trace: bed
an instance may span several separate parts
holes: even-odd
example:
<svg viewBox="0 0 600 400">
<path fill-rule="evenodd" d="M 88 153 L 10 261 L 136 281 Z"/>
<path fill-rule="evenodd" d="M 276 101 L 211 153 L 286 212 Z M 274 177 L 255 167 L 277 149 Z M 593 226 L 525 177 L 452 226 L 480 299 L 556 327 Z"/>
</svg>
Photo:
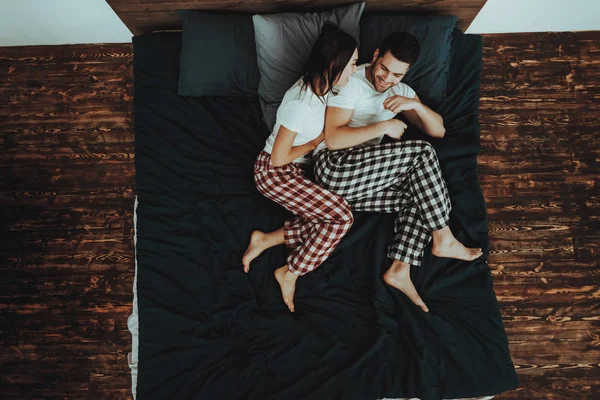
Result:
<svg viewBox="0 0 600 400">
<path fill-rule="evenodd" d="M 384 284 L 381 277 L 390 262 L 384 255 L 393 232 L 393 215 L 357 213 L 355 225 L 323 266 L 299 280 L 295 300 L 297 313 L 288 313 L 272 271 L 285 263 L 285 250 L 282 245 L 257 257 L 248 276 L 242 272 L 241 258 L 253 229 L 274 230 L 290 215 L 258 193 L 252 181 L 252 166 L 269 133 L 261 118 L 261 109 L 257 97 L 182 97 L 177 94 L 181 32 L 162 32 L 134 37 L 134 108 L 136 152 L 136 268 L 134 311 L 129 321 L 134 340 L 131 357 L 133 393 L 140 399 L 368 399 L 417 397 L 423 399 L 457 398 L 491 396 L 518 386 L 486 257 L 470 262 L 434 258 L 428 246 L 421 268 L 413 268 L 413 282 L 432 311 L 425 315 L 400 293 Z M 478 116 L 482 37 L 454 31 L 446 100 L 436 108 L 444 118 L 448 137 L 435 144 L 452 200 L 451 228 L 460 241 L 483 245 L 486 256 L 489 250 L 487 215 L 476 172 L 479 137 Z"/>
</svg>

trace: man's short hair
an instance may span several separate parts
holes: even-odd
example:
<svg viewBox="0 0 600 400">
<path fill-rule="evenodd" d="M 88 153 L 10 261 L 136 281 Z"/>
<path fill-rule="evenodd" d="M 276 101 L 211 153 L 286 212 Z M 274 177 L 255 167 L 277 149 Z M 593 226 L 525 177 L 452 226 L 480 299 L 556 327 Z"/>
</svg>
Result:
<svg viewBox="0 0 600 400">
<path fill-rule="evenodd" d="M 405 32 L 393 32 L 384 39 L 379 48 L 379 57 L 383 57 L 388 50 L 395 58 L 410 65 L 417 61 L 420 53 L 420 46 L 418 40 L 412 34 Z"/>
</svg>

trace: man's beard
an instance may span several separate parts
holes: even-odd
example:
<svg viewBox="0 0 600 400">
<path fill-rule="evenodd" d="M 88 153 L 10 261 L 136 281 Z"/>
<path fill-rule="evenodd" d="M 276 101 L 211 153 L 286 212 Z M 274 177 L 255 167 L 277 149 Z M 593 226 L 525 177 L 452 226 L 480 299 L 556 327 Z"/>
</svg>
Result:
<svg viewBox="0 0 600 400">
<path fill-rule="evenodd" d="M 371 82 L 373 87 L 375 88 L 377 92 L 381 93 L 385 92 L 388 88 L 387 85 L 386 87 L 385 85 L 383 90 L 379 90 L 378 85 L 377 79 L 378 79 L 375 75 L 374 70 L 375 68 L 373 64 L 371 67 L 371 70 L 369 76 Z"/>
</svg>

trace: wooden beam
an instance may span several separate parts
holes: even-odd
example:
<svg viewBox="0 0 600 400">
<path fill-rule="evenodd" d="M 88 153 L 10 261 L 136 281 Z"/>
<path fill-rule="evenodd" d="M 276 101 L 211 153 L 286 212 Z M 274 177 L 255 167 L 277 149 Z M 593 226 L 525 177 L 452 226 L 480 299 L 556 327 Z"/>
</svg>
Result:
<svg viewBox="0 0 600 400">
<path fill-rule="evenodd" d="M 138 35 L 160 30 L 178 30 L 182 28 L 178 15 L 178 10 L 191 9 L 210 11 L 253 14 L 258 13 L 274 13 L 296 11 L 314 11 L 349 4 L 353 2 L 345 0 L 290 0 L 276 1 L 254 0 L 243 1 L 225 0 L 221 1 L 209 0 L 176 1 L 160 0 L 107 0 L 108 3 L 134 35 Z M 456 15 L 458 19 L 458 27 L 465 32 L 487 0 L 366 0 L 365 11 L 370 12 L 400 12 L 428 14 Z"/>
</svg>

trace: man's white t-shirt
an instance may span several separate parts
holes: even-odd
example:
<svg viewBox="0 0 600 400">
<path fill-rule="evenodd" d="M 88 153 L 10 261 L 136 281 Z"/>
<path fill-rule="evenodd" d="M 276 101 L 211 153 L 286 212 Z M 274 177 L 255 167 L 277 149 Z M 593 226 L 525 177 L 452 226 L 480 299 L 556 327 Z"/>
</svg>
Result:
<svg viewBox="0 0 600 400">
<path fill-rule="evenodd" d="M 277 111 L 276 118 L 276 122 L 273 130 L 266 142 L 264 149 L 267 153 L 271 154 L 277 134 L 281 126 L 297 133 L 292 146 L 297 146 L 305 144 L 318 137 L 323 132 L 326 104 L 330 94 L 328 94 L 323 97 L 316 96 L 309 87 L 302 88 L 302 77 L 287 91 Z M 293 161 L 295 162 L 307 164 L 313 161 L 307 156 L 302 156 Z"/>
<path fill-rule="evenodd" d="M 388 98 L 397 95 L 410 98 L 414 98 L 416 94 L 412 88 L 404 83 L 400 82 L 382 93 L 378 92 L 366 77 L 365 70 L 371 64 L 363 64 L 358 66 L 356 71 L 350 78 L 347 84 L 339 89 L 338 94 L 330 96 L 328 100 L 328 106 L 354 110 L 353 115 L 348 125 L 350 127 L 364 127 L 379 122 L 389 120 L 395 117 L 395 113 L 384 108 L 383 103 Z M 383 138 L 383 136 L 362 143 L 361 146 L 379 144 Z M 321 143 L 316 151 L 326 147 L 324 143 Z"/>
</svg>

